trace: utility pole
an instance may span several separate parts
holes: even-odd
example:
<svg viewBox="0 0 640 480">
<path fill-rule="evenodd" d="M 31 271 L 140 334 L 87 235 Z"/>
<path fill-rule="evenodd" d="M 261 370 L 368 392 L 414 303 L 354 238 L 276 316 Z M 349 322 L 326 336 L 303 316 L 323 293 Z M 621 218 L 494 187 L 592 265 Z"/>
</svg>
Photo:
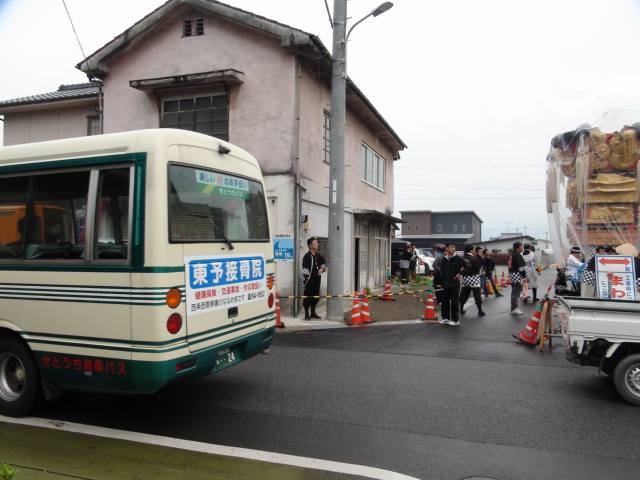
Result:
<svg viewBox="0 0 640 480">
<path fill-rule="evenodd" d="M 354 24 L 347 33 L 346 27 L 347 21 L 347 0 L 334 0 L 334 6 L 332 24 L 333 34 L 331 95 L 331 132 L 330 155 L 329 200 L 328 235 L 328 252 L 329 256 L 327 293 L 330 297 L 327 303 L 327 320 L 343 321 L 344 315 L 343 299 L 336 296 L 345 295 L 344 279 L 345 265 L 350 265 L 345 256 L 344 205 L 345 195 L 344 183 L 345 173 L 345 136 L 347 63 L 346 54 L 348 37 L 354 27 L 371 16 L 375 17 L 387 11 L 394 5 L 390 2 L 384 2 Z"/>
<path fill-rule="evenodd" d="M 344 295 L 344 266 L 345 262 L 344 251 L 345 237 L 344 220 L 345 132 L 346 100 L 346 40 L 347 0 L 334 0 L 331 99 L 331 129 L 329 197 L 328 242 L 329 263 L 328 268 L 328 283 L 327 292 L 330 297 L 327 303 L 327 320 L 343 321 L 344 310 L 342 298 L 334 298 L 338 295 Z"/>
</svg>

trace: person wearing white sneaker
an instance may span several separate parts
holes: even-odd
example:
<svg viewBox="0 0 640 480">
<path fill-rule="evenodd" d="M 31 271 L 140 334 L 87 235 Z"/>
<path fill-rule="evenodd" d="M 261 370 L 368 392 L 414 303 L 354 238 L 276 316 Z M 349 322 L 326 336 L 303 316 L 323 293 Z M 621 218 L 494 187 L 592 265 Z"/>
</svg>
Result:
<svg viewBox="0 0 640 480">
<path fill-rule="evenodd" d="M 513 254 L 509 257 L 508 268 L 511 284 L 511 314 L 516 315 L 520 315 L 524 313 L 518 307 L 518 300 L 522 292 L 522 285 L 527 282 L 526 271 L 526 264 L 522 255 L 523 249 L 523 242 L 516 241 L 513 245 Z"/>
<path fill-rule="evenodd" d="M 447 324 L 449 321 L 449 319 L 443 318 L 442 318 L 437 322 L 440 324 Z"/>
<path fill-rule="evenodd" d="M 457 326 L 459 325 L 459 321 L 449 320 L 446 323 L 448 324 L 446 325 Z"/>
<path fill-rule="evenodd" d="M 442 257 L 440 268 L 442 280 L 442 301 L 441 312 L 443 319 L 447 319 L 446 324 L 458 324 L 459 316 L 459 299 L 460 279 L 461 273 L 466 267 L 464 259 L 460 256 L 456 254 L 456 245 L 453 243 L 445 243 L 445 253 Z"/>
</svg>

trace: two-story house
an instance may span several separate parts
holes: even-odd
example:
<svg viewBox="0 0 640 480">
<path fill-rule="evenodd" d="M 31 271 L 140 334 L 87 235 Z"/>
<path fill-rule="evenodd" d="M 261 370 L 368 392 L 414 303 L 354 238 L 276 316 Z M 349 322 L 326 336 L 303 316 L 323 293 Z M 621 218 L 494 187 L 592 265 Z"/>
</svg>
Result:
<svg viewBox="0 0 640 480">
<path fill-rule="evenodd" d="M 394 163 L 406 145 L 351 79 L 347 79 L 345 167 L 345 258 L 334 258 L 327 252 L 329 156 L 331 141 L 331 55 L 317 36 L 216 1 L 210 0 L 170 0 L 76 65 L 92 80 L 90 84 L 62 87 L 59 91 L 0 102 L 0 114 L 4 115 L 4 145 L 149 128 L 177 128 L 191 130 L 225 139 L 255 155 L 265 176 L 270 209 L 272 236 L 294 236 L 294 259 L 277 262 L 276 275 L 280 296 L 300 294 L 300 259 L 307 249 L 306 238 L 316 235 L 329 265 L 344 264 L 345 295 L 364 287 L 384 285 L 392 226 L 402 220 L 393 217 Z"/>
<path fill-rule="evenodd" d="M 419 248 L 430 248 L 433 244 L 450 242 L 455 243 L 458 250 L 462 250 L 465 244 L 477 244 L 481 241 L 482 231 L 482 219 L 473 211 L 447 211 L 435 212 L 428 210 L 417 210 L 413 211 L 400 211 L 402 219 L 405 223 L 401 227 L 401 233 L 397 237 L 415 244 Z"/>
</svg>

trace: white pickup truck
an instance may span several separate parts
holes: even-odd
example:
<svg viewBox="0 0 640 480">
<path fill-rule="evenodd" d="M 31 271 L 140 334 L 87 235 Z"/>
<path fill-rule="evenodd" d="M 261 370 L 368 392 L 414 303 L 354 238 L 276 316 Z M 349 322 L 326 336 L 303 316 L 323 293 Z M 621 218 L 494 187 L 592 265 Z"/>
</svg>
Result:
<svg viewBox="0 0 640 480">
<path fill-rule="evenodd" d="M 567 360 L 580 365 L 598 367 L 599 371 L 612 376 L 615 387 L 621 396 L 629 403 L 640 406 L 640 301 L 611 300 L 579 297 L 559 297 L 559 319 L 563 327 L 564 337 L 568 340 Z"/>
</svg>

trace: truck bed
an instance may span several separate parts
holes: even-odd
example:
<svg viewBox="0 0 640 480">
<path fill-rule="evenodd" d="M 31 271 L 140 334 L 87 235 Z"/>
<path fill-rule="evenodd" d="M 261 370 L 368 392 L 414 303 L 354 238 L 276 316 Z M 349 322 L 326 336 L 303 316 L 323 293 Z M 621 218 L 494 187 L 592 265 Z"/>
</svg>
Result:
<svg viewBox="0 0 640 480">
<path fill-rule="evenodd" d="M 586 338 L 604 338 L 610 341 L 640 341 L 640 301 L 616 300 L 575 297 L 558 297 L 560 304 L 560 321 L 566 323 L 565 328 L 570 337 L 577 335 L 582 335 Z"/>
</svg>

